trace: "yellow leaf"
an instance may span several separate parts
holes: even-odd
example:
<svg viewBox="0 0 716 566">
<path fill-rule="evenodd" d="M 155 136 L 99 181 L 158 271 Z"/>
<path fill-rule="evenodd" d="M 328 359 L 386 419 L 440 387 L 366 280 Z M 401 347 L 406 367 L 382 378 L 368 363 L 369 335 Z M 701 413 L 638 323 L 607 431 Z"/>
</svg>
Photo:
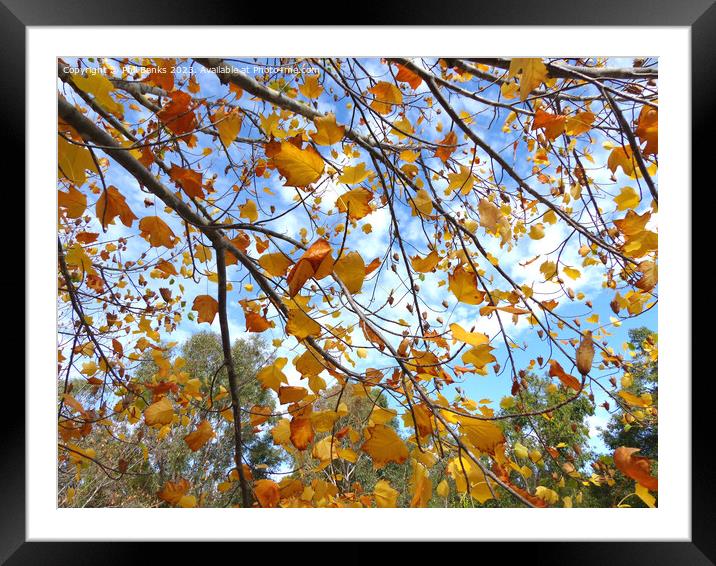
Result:
<svg viewBox="0 0 716 566">
<path fill-rule="evenodd" d="M 288 320 L 286 324 L 286 333 L 292 335 L 301 340 L 310 336 L 318 336 L 321 332 L 321 328 L 319 324 L 314 321 L 311 317 L 299 308 L 294 308 L 289 310 L 288 315 Z"/>
<path fill-rule="evenodd" d="M 68 192 L 58 191 L 58 206 L 65 209 L 67 217 L 72 219 L 76 219 L 81 217 L 85 210 L 87 205 L 87 199 L 85 195 L 77 189 L 74 185 L 70 185 Z"/>
<path fill-rule="evenodd" d="M 394 429 L 386 425 L 375 425 L 366 430 L 369 437 L 361 446 L 361 450 L 367 453 L 373 461 L 374 469 L 379 469 L 389 462 L 394 462 L 401 465 L 408 457 L 408 450 L 406 445 L 397 434 Z"/>
<path fill-rule="evenodd" d="M 242 116 L 235 110 L 227 114 L 220 112 L 214 117 L 214 121 L 219 132 L 220 139 L 223 145 L 227 147 L 236 139 L 241 128 L 242 122 Z"/>
<path fill-rule="evenodd" d="M 252 223 L 258 220 L 257 206 L 254 200 L 249 200 L 244 204 L 239 206 L 240 213 L 238 217 L 247 219 Z"/>
<path fill-rule="evenodd" d="M 578 279 L 581 275 L 580 271 L 574 268 L 570 267 L 564 267 L 562 271 L 569 277 L 574 280 Z"/>
<path fill-rule="evenodd" d="M 148 406 L 144 411 L 144 416 L 145 422 L 148 426 L 159 425 L 167 425 L 172 422 L 174 414 L 173 406 L 171 402 L 167 397 L 163 397 L 162 399 Z"/>
<path fill-rule="evenodd" d="M 86 181 L 86 170 L 97 172 L 96 166 L 88 149 L 85 147 L 70 142 L 61 136 L 58 136 L 58 173 L 79 187 L 83 185 Z"/>
<path fill-rule="evenodd" d="M 573 116 L 568 118 L 566 122 L 566 127 L 565 129 L 567 134 L 573 136 L 577 136 L 590 130 L 595 119 L 595 115 L 591 112 L 578 112 Z"/>
<path fill-rule="evenodd" d="M 438 485 L 436 489 L 436 493 L 441 497 L 445 498 L 449 496 L 450 491 L 448 482 L 446 480 L 442 480 Z"/>
<path fill-rule="evenodd" d="M 345 131 L 345 127 L 336 124 L 336 116 L 332 113 L 330 113 L 325 116 L 314 118 L 314 124 L 318 130 L 309 134 L 317 145 L 328 146 L 332 145 L 338 142 L 344 137 Z"/>
<path fill-rule="evenodd" d="M 547 69 L 540 58 L 512 58 L 509 70 L 509 77 L 513 77 L 520 73 L 520 98 L 523 102 L 530 94 L 534 90 L 543 82 L 547 80 Z"/>
<path fill-rule="evenodd" d="M 638 497 L 650 508 L 655 508 L 655 504 L 656 500 L 654 496 L 650 494 L 648 489 L 637 482 L 635 486 L 635 492 Z"/>
<path fill-rule="evenodd" d="M 254 492 L 261 507 L 266 508 L 272 508 L 276 506 L 280 500 L 280 490 L 278 484 L 271 480 L 267 479 L 256 480 L 254 487 Z"/>
<path fill-rule="evenodd" d="M 355 166 L 348 166 L 343 168 L 342 174 L 337 178 L 340 183 L 351 185 L 360 183 L 368 178 L 372 176 L 372 172 L 366 170 L 366 164 L 362 162 Z"/>
<path fill-rule="evenodd" d="M 486 334 L 466 331 L 458 323 L 453 323 L 449 326 L 454 339 L 461 341 L 474 346 L 480 346 L 489 343 L 489 338 Z"/>
<path fill-rule="evenodd" d="M 437 252 L 433 250 L 425 257 L 415 256 L 411 258 L 411 264 L 413 268 L 416 272 L 425 273 L 431 272 L 436 266 L 439 262 L 440 258 Z"/>
<path fill-rule="evenodd" d="M 177 505 L 184 496 L 191 486 L 188 480 L 181 478 L 176 481 L 169 481 L 165 483 L 161 491 L 157 493 L 158 497 L 172 505 Z"/>
<path fill-rule="evenodd" d="M 202 420 L 197 427 L 195 431 L 185 436 L 184 440 L 188 447 L 193 451 L 197 451 L 209 441 L 216 436 L 211 424 L 206 420 Z"/>
<path fill-rule="evenodd" d="M 258 259 L 258 264 L 272 276 L 277 277 L 285 275 L 288 269 L 293 263 L 292 259 L 280 252 L 275 253 L 265 254 Z"/>
<path fill-rule="evenodd" d="M 299 86 L 299 91 L 306 97 L 310 99 L 314 99 L 319 98 L 322 93 L 324 89 L 319 83 L 317 74 L 305 75 L 303 84 Z"/>
<path fill-rule="evenodd" d="M 363 282 L 365 278 L 365 265 L 364 261 L 359 253 L 354 251 L 343 255 L 334 263 L 334 272 L 344 284 L 350 293 L 355 294 L 361 290 Z"/>
<path fill-rule="evenodd" d="M 411 490 L 413 494 L 410 505 L 411 508 L 420 508 L 427 507 L 432 495 L 432 482 L 429 477 L 427 470 L 424 466 L 414 461 L 413 470 L 413 476 L 411 480 Z"/>
<path fill-rule="evenodd" d="M 288 383 L 288 379 L 282 370 L 286 365 L 288 360 L 282 357 L 276 359 L 274 363 L 261 369 L 257 374 L 257 379 L 265 389 L 269 388 L 278 393 L 281 383 Z"/>
<path fill-rule="evenodd" d="M 412 215 L 417 217 L 418 213 L 426 216 L 431 214 L 433 210 L 433 204 L 429 193 L 423 189 L 419 189 L 416 195 L 409 200 L 410 205 L 413 210 Z"/>
<path fill-rule="evenodd" d="M 82 90 L 93 95 L 95 102 L 104 109 L 120 118 L 123 118 L 123 109 L 122 105 L 113 100 L 108 94 L 114 90 L 114 85 L 102 73 L 96 72 L 88 72 L 88 76 L 79 75 L 75 74 L 71 75 L 73 82 Z"/>
<path fill-rule="evenodd" d="M 303 416 L 294 416 L 290 423 L 290 440 L 294 447 L 301 451 L 306 449 L 315 437 L 310 418 Z"/>
<path fill-rule="evenodd" d="M 459 266 L 448 276 L 449 282 L 448 288 L 455 296 L 459 302 L 475 305 L 481 303 L 484 299 L 484 292 L 478 290 L 477 285 L 477 278 L 474 273 L 465 271 L 462 266 Z"/>
<path fill-rule="evenodd" d="M 456 173 L 448 173 L 448 195 L 453 190 L 460 190 L 463 195 L 468 195 L 474 186 L 476 180 L 469 167 L 460 164 L 460 170 Z"/>
<path fill-rule="evenodd" d="M 324 170 L 324 162 L 322 158 L 313 148 L 309 147 L 304 150 L 298 148 L 290 142 L 281 142 L 281 148 L 278 154 L 271 159 L 281 174 L 286 178 L 285 186 L 306 187 L 320 178 Z"/>
<path fill-rule="evenodd" d="M 478 204 L 478 209 L 480 220 L 480 225 L 484 227 L 491 232 L 495 232 L 497 229 L 497 223 L 499 216 L 499 209 L 495 204 L 484 198 L 482 198 Z"/>
<path fill-rule="evenodd" d="M 617 210 L 622 211 L 636 208 L 640 201 L 639 194 L 631 187 L 625 187 L 621 189 L 619 196 L 614 197 L 614 201 L 617 205 Z"/>
<path fill-rule="evenodd" d="M 493 454 L 497 446 L 505 442 L 505 438 L 501 428 L 492 422 L 488 421 L 472 419 L 465 417 L 459 417 L 460 429 L 467 437 L 473 446 L 482 452 Z"/>
<path fill-rule="evenodd" d="M 545 234 L 544 231 L 544 224 L 540 223 L 530 225 L 529 237 L 534 240 L 539 240 L 543 238 Z"/>
<path fill-rule="evenodd" d="M 372 192 L 364 188 L 360 187 L 351 190 L 339 196 L 335 203 L 341 213 L 348 211 L 349 218 L 357 220 L 366 216 L 373 211 L 370 202 L 373 196 Z"/>
<path fill-rule="evenodd" d="M 372 94 L 374 98 L 370 105 L 375 111 L 381 114 L 389 114 L 395 105 L 401 104 L 403 100 L 402 92 L 392 83 L 382 81 L 367 90 Z"/>
<path fill-rule="evenodd" d="M 461 360 L 466 364 L 470 363 L 479 369 L 484 368 L 488 363 L 496 361 L 496 358 L 490 353 L 494 348 L 487 343 L 476 346 L 463 354 L 462 353 Z"/>
</svg>

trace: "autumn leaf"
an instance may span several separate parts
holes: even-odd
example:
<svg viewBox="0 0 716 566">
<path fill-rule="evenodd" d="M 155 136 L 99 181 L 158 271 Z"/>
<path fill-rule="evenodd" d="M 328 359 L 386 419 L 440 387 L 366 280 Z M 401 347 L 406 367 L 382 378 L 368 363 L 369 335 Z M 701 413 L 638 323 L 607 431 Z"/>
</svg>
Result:
<svg viewBox="0 0 716 566">
<path fill-rule="evenodd" d="M 70 75 L 73 82 L 82 90 L 92 95 L 93 99 L 100 107 L 121 119 L 124 115 L 124 110 L 123 106 L 114 100 L 110 95 L 115 89 L 114 86 L 106 76 L 99 72 L 89 72 L 85 75 L 74 74 Z"/>
<path fill-rule="evenodd" d="M 350 293 L 355 294 L 360 292 L 366 275 L 365 268 L 365 264 L 361 256 L 358 252 L 354 252 L 345 253 L 335 262 L 333 268 L 334 272 L 347 288 Z"/>
<path fill-rule="evenodd" d="M 576 364 L 579 371 L 582 375 L 586 375 L 590 372 L 594 355 L 594 349 L 591 331 L 586 330 L 584 333 L 583 338 L 576 351 Z"/>
<path fill-rule="evenodd" d="M 568 135 L 573 136 L 577 136 L 587 132 L 591 129 L 596 117 L 592 112 L 587 111 L 585 112 L 578 112 L 573 116 L 568 117 L 565 124 L 565 130 Z"/>
<path fill-rule="evenodd" d="M 185 496 L 191 486 L 188 480 L 181 478 L 176 481 L 167 481 L 162 488 L 157 494 L 158 497 L 163 500 L 172 505 L 177 505 L 181 499 L 181 498 Z"/>
<path fill-rule="evenodd" d="M 422 257 L 418 255 L 411 258 L 411 265 L 416 272 L 423 273 L 427 273 L 434 270 L 440 260 L 438 253 L 433 249 L 426 257 Z"/>
<path fill-rule="evenodd" d="M 394 429 L 386 425 L 375 425 L 366 431 L 368 437 L 361 447 L 361 450 L 367 453 L 373 461 L 373 465 L 375 469 L 379 469 L 385 466 L 389 462 L 402 463 L 407 459 L 408 455 L 407 447 L 397 434 Z"/>
<path fill-rule="evenodd" d="M 477 278 L 475 274 L 467 271 L 460 265 L 449 275 L 449 290 L 452 292 L 459 302 L 475 305 L 481 303 L 484 299 L 485 293 L 477 289 Z"/>
<path fill-rule="evenodd" d="M 371 176 L 371 172 L 366 169 L 366 163 L 360 163 L 355 166 L 348 166 L 344 168 L 342 174 L 337 178 L 340 183 L 351 185 L 354 184 L 358 184 L 369 178 Z"/>
<path fill-rule="evenodd" d="M 272 161 L 279 171 L 286 178 L 285 185 L 290 186 L 303 188 L 317 181 L 323 173 L 324 169 L 324 162 L 320 155 L 311 147 L 304 150 L 298 148 L 290 142 L 281 142 L 279 153 L 272 157 Z"/>
<path fill-rule="evenodd" d="M 636 135 L 642 142 L 646 142 L 643 152 L 645 156 L 658 154 L 658 109 L 651 106 L 643 105 L 637 121 Z"/>
<path fill-rule="evenodd" d="M 144 414 L 145 423 L 149 426 L 160 425 L 166 425 L 171 424 L 174 416 L 174 411 L 172 403 L 167 397 L 163 397 L 162 399 L 150 405 L 145 409 Z"/>
<path fill-rule="evenodd" d="M 305 450 L 313 440 L 314 434 L 310 418 L 295 416 L 290 423 L 290 440 L 294 447 L 299 450 Z"/>
<path fill-rule="evenodd" d="M 268 272 L 270 276 L 279 277 L 285 275 L 288 269 L 293 263 L 293 261 L 283 253 L 278 252 L 276 253 L 264 254 L 259 258 L 258 262 L 261 267 Z"/>
<path fill-rule="evenodd" d="M 160 88 L 168 92 L 172 91 L 174 87 L 174 76 L 173 69 L 176 65 L 176 61 L 171 58 L 154 58 L 156 65 L 147 68 L 148 74 L 147 76 L 143 81 Z"/>
<path fill-rule="evenodd" d="M 231 145 L 238 135 L 241 129 L 242 123 L 242 116 L 236 109 L 227 113 L 222 110 L 216 113 L 212 119 L 219 133 L 219 137 L 223 145 L 228 148 Z"/>
<path fill-rule="evenodd" d="M 127 227 L 131 227 L 133 223 L 137 218 L 127 204 L 125 198 L 116 187 L 109 186 L 106 191 L 103 191 L 96 204 L 95 211 L 97 217 L 106 231 L 107 226 L 114 223 L 114 219 L 118 216 L 123 224 Z"/>
<path fill-rule="evenodd" d="M 149 242 L 152 247 L 159 247 L 163 246 L 169 248 L 173 248 L 178 239 L 168 225 L 162 219 L 157 216 L 149 216 L 141 219 L 139 226 L 141 232 L 141 236 Z"/>
<path fill-rule="evenodd" d="M 75 219 L 80 218 L 84 212 L 87 206 L 87 197 L 74 186 L 70 186 L 68 192 L 58 191 L 58 207 L 65 209 L 67 217 Z"/>
<path fill-rule="evenodd" d="M 174 91 L 168 94 L 169 102 L 157 113 L 157 117 L 176 135 L 181 136 L 189 133 L 196 129 L 196 117 L 193 111 L 192 104 L 192 99 L 190 95 L 181 91 Z"/>
<path fill-rule="evenodd" d="M 489 338 L 486 334 L 466 331 L 458 323 L 453 323 L 449 326 L 454 339 L 475 346 L 480 346 L 489 342 Z"/>
<path fill-rule="evenodd" d="M 565 387 L 568 387 L 576 391 L 581 391 L 581 384 L 579 380 L 566 372 L 556 360 L 549 360 L 550 368 L 549 373 L 550 377 L 557 377 Z"/>
<path fill-rule="evenodd" d="M 460 164 L 459 171 L 456 173 L 448 173 L 448 192 L 454 190 L 459 190 L 462 195 L 468 195 L 472 190 L 475 184 L 476 180 L 470 168 Z"/>
<path fill-rule="evenodd" d="M 336 206 L 341 213 L 348 212 L 349 218 L 357 220 L 369 215 L 373 210 L 370 203 L 373 196 L 372 192 L 364 188 L 361 187 L 351 190 L 339 196 L 336 202 Z"/>
<path fill-rule="evenodd" d="M 202 420 L 194 431 L 185 436 L 184 440 L 188 447 L 193 451 L 197 451 L 202 447 L 210 440 L 216 436 L 216 435 L 210 423 L 206 420 Z"/>
<path fill-rule="evenodd" d="M 180 167 L 176 165 L 172 164 L 169 174 L 170 178 L 177 183 L 190 198 L 204 198 L 204 192 L 202 186 L 202 174 L 194 170 Z"/>
<path fill-rule="evenodd" d="M 641 450 L 639 448 L 623 447 L 623 446 L 616 449 L 613 456 L 616 467 L 625 475 L 637 482 L 647 489 L 653 491 L 658 491 L 658 479 L 651 475 L 651 468 L 650 459 L 635 454 Z"/>
<path fill-rule="evenodd" d="M 208 295 L 200 295 L 195 298 L 191 308 L 198 313 L 198 323 L 206 322 L 210 324 L 212 323 L 218 311 L 218 302 L 212 297 Z"/>
<path fill-rule="evenodd" d="M 322 93 L 324 89 L 323 88 L 318 81 L 318 75 L 314 74 L 310 74 L 305 76 L 304 81 L 299 87 L 299 91 L 306 97 L 310 99 L 315 99 L 319 97 Z"/>
<path fill-rule="evenodd" d="M 397 81 L 403 82 L 407 82 L 414 90 L 418 88 L 422 82 L 422 79 L 415 73 L 406 67 L 396 62 L 396 67 L 398 71 L 395 77 Z"/>
<path fill-rule="evenodd" d="M 340 141 L 345 136 L 345 127 L 336 124 L 336 118 L 334 114 L 330 113 L 324 116 L 314 118 L 314 124 L 318 130 L 309 134 L 317 145 L 328 146 L 332 145 Z"/>
<path fill-rule="evenodd" d="M 276 507 L 280 500 L 280 491 L 278 485 L 274 481 L 266 479 L 256 480 L 254 487 L 254 492 L 261 507 L 268 508 Z"/>
<path fill-rule="evenodd" d="M 315 278 L 319 279 L 329 274 L 332 268 L 331 247 L 327 240 L 321 238 L 312 244 L 304 253 L 288 274 L 287 281 L 289 288 L 289 296 L 294 297 L 300 290 L 308 279 Z"/>
<path fill-rule="evenodd" d="M 543 129 L 548 140 L 554 140 L 565 131 L 566 119 L 564 115 L 548 113 L 541 109 L 537 109 L 533 120 L 531 130 Z"/>
<path fill-rule="evenodd" d="M 402 92 L 392 83 L 380 81 L 367 90 L 374 96 L 370 106 L 377 112 L 384 115 L 389 114 L 393 111 L 394 106 L 402 104 L 403 100 Z"/>
<path fill-rule="evenodd" d="M 373 493 L 377 507 L 382 508 L 393 508 L 397 506 L 397 501 L 399 494 L 398 490 L 393 489 L 388 481 L 384 480 L 379 480 L 375 485 Z"/>
<path fill-rule="evenodd" d="M 87 148 L 67 140 L 63 136 L 58 136 L 58 171 L 59 175 L 64 177 L 80 188 L 86 181 L 86 171 L 98 172 L 97 168 L 88 149 Z"/>
<path fill-rule="evenodd" d="M 445 163 L 451 155 L 455 150 L 457 145 L 457 137 L 455 133 L 451 130 L 439 143 L 439 147 L 435 152 L 435 156 L 439 158 Z"/>
<path fill-rule="evenodd" d="M 513 58 L 510 63 L 509 72 L 508 76 L 513 77 L 519 75 L 520 93 L 520 99 L 523 101 L 542 83 L 546 81 L 548 76 L 546 67 L 540 58 Z"/>
<path fill-rule="evenodd" d="M 268 389 L 273 389 L 277 394 L 282 383 L 288 383 L 288 379 L 282 370 L 286 365 L 288 361 L 287 358 L 277 358 L 273 364 L 265 367 L 260 370 L 257 375 L 257 379 L 263 388 Z"/>
</svg>

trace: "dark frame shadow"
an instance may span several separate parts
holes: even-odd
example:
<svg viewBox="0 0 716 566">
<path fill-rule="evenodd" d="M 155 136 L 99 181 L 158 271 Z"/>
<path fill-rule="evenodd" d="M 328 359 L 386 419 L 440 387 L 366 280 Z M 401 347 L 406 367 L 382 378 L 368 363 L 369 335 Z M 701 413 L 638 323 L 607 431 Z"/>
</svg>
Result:
<svg viewBox="0 0 716 566">
<path fill-rule="evenodd" d="M 713 108 L 716 97 L 716 7 L 713 0 L 602 0 L 598 3 L 581 0 L 553 0 L 548 3 L 525 0 L 454 0 L 448 5 L 419 0 L 408 3 L 395 0 L 368 3 L 351 15 L 350 25 L 444 25 L 687 26 L 691 29 L 692 170 L 694 187 L 700 180 L 705 191 L 712 191 L 713 181 L 708 175 L 713 156 L 711 137 L 716 129 Z M 0 0 L 0 40 L 3 68 L 0 76 L 3 122 L 0 135 L 5 139 L 3 159 L 17 186 L 25 186 L 24 169 L 13 164 L 31 165 L 25 152 L 25 56 L 26 26 L 74 25 L 199 25 L 332 24 L 326 16 L 335 14 L 336 4 L 318 0 L 291 13 L 257 3 L 231 3 L 218 0 L 155 2 L 129 0 L 114 4 L 106 0 Z M 693 373 L 692 382 L 692 537 L 690 542 L 639 542 L 483 543 L 475 559 L 485 559 L 485 549 L 498 553 L 500 562 L 532 564 L 629 565 L 716 564 L 716 469 L 710 457 L 713 427 L 707 422 L 715 392 L 713 372 Z M 205 542 L 195 544 L 119 542 L 26 542 L 25 529 L 25 404 L 15 396 L 4 403 L 4 429 L 0 466 L 0 561 L 13 565 L 38 564 L 63 564 L 80 565 L 145 563 L 153 550 L 160 551 L 163 564 L 194 562 L 194 548 L 200 560 L 256 560 L 245 551 L 234 551 L 225 545 L 254 543 L 221 543 L 208 549 Z M 386 548 L 370 548 L 380 543 L 344 542 L 334 552 L 356 564 L 387 557 Z M 297 548 L 283 555 L 264 545 L 257 549 L 266 560 L 291 560 L 304 556 L 313 562 L 331 555 L 324 550 L 320 555 Z M 400 550 L 399 559 L 424 558 L 423 544 L 413 543 Z M 463 543 L 451 543 L 450 555 L 454 559 L 474 550 Z M 4 281 L 7 296 L 18 297 L 17 282 Z M 683 352 L 685 374 L 692 368 L 692 352 Z M 25 356 L 32 355 L 32 342 L 25 342 Z M 693 196 L 690 187 L 684 187 L 685 194 Z M 27 215 L 33 203 L 25 201 Z M 122 535 L 108 532 L 108 537 Z"/>
</svg>

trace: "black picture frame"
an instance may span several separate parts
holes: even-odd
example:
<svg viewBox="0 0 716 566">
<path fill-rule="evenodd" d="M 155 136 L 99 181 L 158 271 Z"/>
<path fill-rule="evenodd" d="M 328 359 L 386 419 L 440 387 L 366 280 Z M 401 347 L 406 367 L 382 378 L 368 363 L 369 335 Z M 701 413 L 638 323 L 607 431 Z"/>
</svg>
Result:
<svg viewBox="0 0 716 566">
<path fill-rule="evenodd" d="M 713 192 L 713 179 L 706 179 L 713 160 L 713 143 L 709 141 L 715 127 L 713 107 L 716 100 L 716 7 L 713 0 L 603 0 L 597 3 L 580 0 L 554 0 L 540 3 L 528 0 L 458 0 L 438 5 L 424 0 L 384 0 L 356 9 L 351 21 L 342 16 L 342 23 L 354 25 L 434 25 L 689 26 L 691 33 L 692 185 Z M 2 112 L 3 160 L 7 171 L 14 170 L 18 177 L 14 186 L 24 186 L 24 169 L 17 164 L 31 165 L 31 154 L 25 152 L 26 87 L 26 26 L 101 25 L 315 25 L 337 13 L 336 7 L 323 0 L 312 0 L 310 10 L 297 7 L 294 13 L 256 3 L 238 4 L 217 0 L 158 2 L 127 0 L 115 3 L 104 0 L 0 0 L 0 33 Z M 692 371 L 692 537 L 690 542 L 640 542 L 490 543 L 487 549 L 510 561 L 532 564 L 685 564 L 689 565 L 716 564 L 716 470 L 710 457 L 714 429 L 707 421 L 713 412 L 714 380 L 711 372 L 702 374 Z M 25 529 L 25 450 L 25 403 L 20 397 L 22 389 L 15 384 L 12 402 L 5 399 L 0 463 L 0 561 L 7 564 L 58 564 L 143 563 L 161 543 L 162 563 L 184 563 L 192 558 L 186 546 L 173 543 L 26 542 Z M 337 552 L 356 563 L 386 555 L 370 548 L 372 543 L 349 543 Z M 231 555 L 225 548 L 216 553 L 200 546 L 204 559 L 228 560 Z M 17 305 L 20 284 L 16 277 L 2 283 Z M 688 379 L 693 352 L 683 352 L 684 375 L 667 378 Z M 411 553 L 424 552 L 422 545 L 414 544 L 399 551 L 404 561 Z M 461 544 L 450 551 L 454 558 L 473 551 Z M 27 229 L 31 230 L 31 202 L 25 202 Z M 32 355 L 32 341 L 25 342 L 25 356 Z M 274 556 L 280 560 L 295 560 L 290 555 Z M 485 559 L 484 548 L 474 558 Z M 108 533 L 108 537 L 121 537 L 121 533 Z M 77 534 L 81 538 L 82 526 L 77 525 Z M 681 187 L 686 195 L 692 188 Z M 702 349 L 710 346 L 702 339 Z"/>
</svg>

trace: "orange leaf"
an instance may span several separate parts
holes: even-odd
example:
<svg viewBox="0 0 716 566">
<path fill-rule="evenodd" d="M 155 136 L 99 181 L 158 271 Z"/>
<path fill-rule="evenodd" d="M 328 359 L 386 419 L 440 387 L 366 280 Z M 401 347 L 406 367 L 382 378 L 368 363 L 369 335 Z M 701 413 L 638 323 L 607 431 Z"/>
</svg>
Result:
<svg viewBox="0 0 716 566">
<path fill-rule="evenodd" d="M 565 131 L 565 127 L 566 117 L 562 115 L 554 114 L 546 112 L 541 109 L 537 109 L 534 118 L 531 129 L 533 131 L 537 129 L 543 129 L 548 140 L 553 140 Z"/>
<path fill-rule="evenodd" d="M 141 232 L 141 236 L 149 242 L 152 247 L 157 247 L 164 246 L 172 249 L 178 240 L 170 228 L 162 219 L 157 216 L 143 217 L 139 224 L 139 227 Z"/>
<path fill-rule="evenodd" d="M 330 258 L 331 247 L 327 240 L 321 238 L 312 244 L 301 257 L 288 274 L 287 280 L 289 287 L 289 296 L 294 297 L 300 290 L 308 279 L 320 276 L 319 269 L 326 258 Z M 327 272 L 324 276 L 329 274 Z"/>
<path fill-rule="evenodd" d="M 636 481 L 644 487 L 652 491 L 658 491 L 658 478 L 651 476 L 651 470 L 650 461 L 647 457 L 633 455 L 641 449 L 626 447 L 618 447 L 615 451 L 613 456 L 616 467 L 625 475 Z"/>
<path fill-rule="evenodd" d="M 268 508 L 276 507 L 280 499 L 280 490 L 278 484 L 271 480 L 265 479 L 255 481 L 254 488 L 254 492 L 258 500 L 261 507 Z"/>
<path fill-rule="evenodd" d="M 180 91 L 169 92 L 170 101 L 157 113 L 157 117 L 174 133 L 180 136 L 193 131 L 196 127 L 196 118 L 191 107 L 192 98 L 189 94 Z"/>
<path fill-rule="evenodd" d="M 549 376 L 552 377 L 558 377 L 564 386 L 569 387 L 577 391 L 581 391 L 581 384 L 578 379 L 571 375 L 566 373 L 560 364 L 554 360 L 549 360 L 550 365 Z"/>
<path fill-rule="evenodd" d="M 439 142 L 440 146 L 435 152 L 435 156 L 438 157 L 445 163 L 453 152 L 455 151 L 457 143 L 457 135 L 452 131 L 450 131 L 443 140 Z"/>
<path fill-rule="evenodd" d="M 114 220 L 118 215 L 123 224 L 127 227 L 131 227 L 133 222 L 137 218 L 133 213 L 127 204 L 124 196 L 114 186 L 110 186 L 101 195 L 96 204 L 96 215 L 105 230 L 109 224 L 114 224 Z"/>
<path fill-rule="evenodd" d="M 290 439 L 292 444 L 299 450 L 305 450 L 313 440 L 314 434 L 310 417 L 299 417 L 297 416 L 292 419 L 290 423 Z"/>
<path fill-rule="evenodd" d="M 398 63 L 396 63 L 397 68 L 398 72 L 395 77 L 397 81 L 403 82 L 407 82 L 415 91 L 422 82 L 422 80 L 419 75 L 418 75 L 409 69 Z"/>
<path fill-rule="evenodd" d="M 200 422 L 195 431 L 185 436 L 184 440 L 188 447 L 193 451 L 197 451 L 209 441 L 216 436 L 214 431 L 208 421 L 204 420 Z"/>
<path fill-rule="evenodd" d="M 170 178 L 177 183 L 188 196 L 194 198 L 204 198 L 204 194 L 202 186 L 202 174 L 193 170 L 182 168 L 172 163 L 172 166 L 169 172 Z"/>
<path fill-rule="evenodd" d="M 200 323 L 205 322 L 212 323 L 218 311 L 218 302 L 212 297 L 208 295 L 201 295 L 196 297 L 191 308 L 198 312 L 198 322 Z"/>
<path fill-rule="evenodd" d="M 157 492 L 158 497 L 172 505 L 178 504 L 182 497 L 186 494 L 190 487 L 190 484 L 188 480 L 181 478 L 176 481 L 169 481 L 165 483 L 161 491 Z"/>
</svg>

